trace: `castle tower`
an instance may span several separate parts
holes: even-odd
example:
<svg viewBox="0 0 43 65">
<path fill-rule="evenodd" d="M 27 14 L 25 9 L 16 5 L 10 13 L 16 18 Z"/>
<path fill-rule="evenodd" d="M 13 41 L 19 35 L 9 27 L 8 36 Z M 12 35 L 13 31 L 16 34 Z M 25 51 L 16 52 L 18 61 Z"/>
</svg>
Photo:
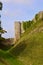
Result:
<svg viewBox="0 0 43 65">
<path fill-rule="evenodd" d="M 15 22 L 15 40 L 16 42 L 19 38 L 20 40 L 21 32 L 21 23 L 19 22 Z"/>
</svg>

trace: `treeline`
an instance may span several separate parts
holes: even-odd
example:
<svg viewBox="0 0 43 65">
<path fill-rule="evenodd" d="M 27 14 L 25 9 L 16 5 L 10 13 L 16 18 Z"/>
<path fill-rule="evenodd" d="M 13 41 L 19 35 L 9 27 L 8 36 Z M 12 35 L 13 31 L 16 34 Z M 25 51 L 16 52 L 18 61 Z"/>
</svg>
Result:
<svg viewBox="0 0 43 65">
<path fill-rule="evenodd" d="M 37 13 L 32 21 L 28 20 L 30 21 L 23 21 L 23 28 L 25 32 L 33 23 L 37 23 L 38 22 L 43 21 L 43 12 L 38 12 L 40 13 Z"/>
<path fill-rule="evenodd" d="M 33 21 L 23 21 L 23 28 L 25 31 L 32 25 Z"/>
</svg>

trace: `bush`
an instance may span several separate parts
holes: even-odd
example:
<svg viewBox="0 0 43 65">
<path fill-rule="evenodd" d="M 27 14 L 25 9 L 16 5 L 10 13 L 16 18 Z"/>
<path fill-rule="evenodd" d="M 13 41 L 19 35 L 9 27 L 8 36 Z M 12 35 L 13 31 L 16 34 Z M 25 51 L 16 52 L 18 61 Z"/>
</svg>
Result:
<svg viewBox="0 0 43 65">
<path fill-rule="evenodd" d="M 23 29 L 26 31 L 31 25 L 33 21 L 27 21 L 23 22 Z"/>
<path fill-rule="evenodd" d="M 1 43 L 5 42 L 5 38 L 1 37 L 0 38 L 0 43 Z"/>
</svg>

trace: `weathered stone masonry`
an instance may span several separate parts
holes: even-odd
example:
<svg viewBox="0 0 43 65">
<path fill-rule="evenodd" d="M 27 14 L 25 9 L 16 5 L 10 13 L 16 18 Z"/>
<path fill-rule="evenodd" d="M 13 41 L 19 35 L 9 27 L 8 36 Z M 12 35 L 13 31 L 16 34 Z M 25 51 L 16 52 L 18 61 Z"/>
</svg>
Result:
<svg viewBox="0 0 43 65">
<path fill-rule="evenodd" d="M 19 38 L 20 40 L 21 32 L 21 23 L 19 22 L 15 22 L 15 40 L 16 42 Z"/>
</svg>

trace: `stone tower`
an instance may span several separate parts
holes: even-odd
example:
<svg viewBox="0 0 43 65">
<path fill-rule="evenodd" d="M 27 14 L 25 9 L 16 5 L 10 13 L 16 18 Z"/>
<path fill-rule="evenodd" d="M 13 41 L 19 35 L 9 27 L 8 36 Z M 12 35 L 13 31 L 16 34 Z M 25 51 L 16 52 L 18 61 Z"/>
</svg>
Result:
<svg viewBox="0 0 43 65">
<path fill-rule="evenodd" d="M 15 22 L 15 40 L 16 42 L 19 38 L 20 40 L 21 32 L 21 24 L 18 20 L 18 22 Z"/>
</svg>

